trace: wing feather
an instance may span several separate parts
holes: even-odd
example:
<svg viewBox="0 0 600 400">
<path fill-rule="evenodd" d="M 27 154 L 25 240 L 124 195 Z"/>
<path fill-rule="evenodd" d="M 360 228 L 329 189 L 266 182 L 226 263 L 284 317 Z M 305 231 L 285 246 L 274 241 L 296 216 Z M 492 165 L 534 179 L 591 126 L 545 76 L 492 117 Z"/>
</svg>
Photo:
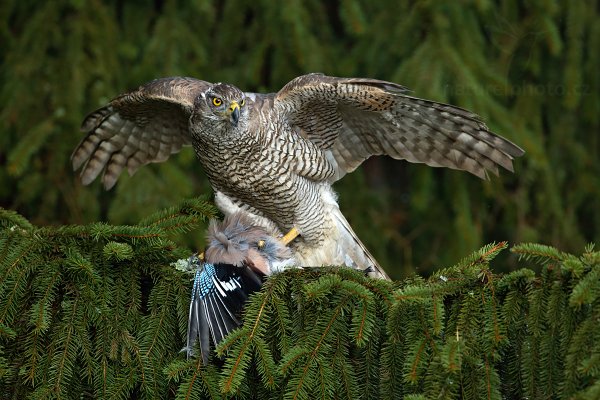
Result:
<svg viewBox="0 0 600 400">
<path fill-rule="evenodd" d="M 188 127 L 188 121 L 193 109 L 194 98 L 209 88 L 210 83 L 192 78 L 178 77 L 155 79 L 134 91 L 116 97 L 107 105 L 89 114 L 82 123 L 82 130 L 87 134 L 75 149 L 71 157 L 74 170 L 81 168 L 80 178 L 83 184 L 89 184 L 103 172 L 102 181 L 106 189 L 112 188 L 125 167 L 131 176 L 141 165 L 165 161 L 171 154 L 179 152 L 183 146 L 191 145 Z"/>
<path fill-rule="evenodd" d="M 373 155 L 386 155 L 411 162 L 467 171 L 486 180 L 489 172 L 498 175 L 498 166 L 513 172 L 513 159 L 524 154 L 522 149 L 508 140 L 492 133 L 477 115 L 458 107 L 409 96 L 405 87 L 393 83 L 371 79 L 355 78 L 339 78 L 316 74 L 309 74 L 297 78 L 288 83 L 276 96 L 274 105 L 277 112 L 286 118 L 295 131 L 300 133 L 326 152 L 327 157 L 337 169 L 334 181 L 357 168 L 364 160 Z"/>
<path fill-rule="evenodd" d="M 229 264 L 219 264 L 215 265 L 208 263 L 196 271 L 192 293 L 188 321 L 187 342 L 186 349 L 188 357 L 193 356 L 196 341 L 199 341 L 204 365 L 207 363 L 211 347 L 211 341 L 216 346 L 232 331 L 241 325 L 241 312 L 250 294 L 260 290 L 262 283 L 261 277 L 249 267 L 239 267 Z M 192 263 L 199 262 L 197 258 L 190 257 Z"/>
</svg>

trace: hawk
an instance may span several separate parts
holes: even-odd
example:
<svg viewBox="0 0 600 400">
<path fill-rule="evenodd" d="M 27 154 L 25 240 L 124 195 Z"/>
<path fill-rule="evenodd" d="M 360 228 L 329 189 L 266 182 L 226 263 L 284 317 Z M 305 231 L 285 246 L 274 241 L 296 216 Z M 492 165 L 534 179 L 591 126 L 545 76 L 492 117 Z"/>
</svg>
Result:
<svg viewBox="0 0 600 400">
<path fill-rule="evenodd" d="M 110 190 L 125 167 L 131 176 L 140 166 L 153 162 L 162 162 L 185 146 L 192 145 L 215 193 L 215 202 L 226 216 L 241 211 L 277 236 L 290 231 L 300 234 L 292 245 L 295 259 L 301 266 L 346 265 L 370 271 L 372 276 L 386 278 L 386 274 L 358 238 L 339 209 L 332 184 L 354 170 L 371 155 L 386 155 L 411 162 L 463 170 L 486 180 L 489 172 L 498 175 L 498 166 L 513 172 L 512 158 L 525 154 L 523 150 L 511 142 L 491 132 L 478 116 L 464 109 L 410 96 L 406 88 L 394 83 L 368 78 L 341 78 L 316 73 L 296 77 L 276 93 L 249 93 L 227 83 L 212 83 L 188 77 L 173 77 L 157 79 L 118 97 L 85 118 L 81 129 L 87 133 L 71 156 L 74 169 L 81 168 L 81 181 L 87 185 L 101 173 L 104 187 Z"/>
</svg>

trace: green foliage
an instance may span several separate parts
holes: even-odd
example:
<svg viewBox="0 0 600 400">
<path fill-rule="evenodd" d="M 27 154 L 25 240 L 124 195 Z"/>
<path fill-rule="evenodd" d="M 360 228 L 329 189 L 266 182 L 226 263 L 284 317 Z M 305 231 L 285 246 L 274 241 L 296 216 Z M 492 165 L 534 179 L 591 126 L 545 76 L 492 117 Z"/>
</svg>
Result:
<svg viewBox="0 0 600 400">
<path fill-rule="evenodd" d="M 407 276 L 416 268 L 429 274 L 437 265 L 447 265 L 482 244 L 498 240 L 543 242 L 573 253 L 589 242 L 599 242 L 600 144 L 600 52 L 599 10 L 594 1 L 554 1 L 490 0 L 397 2 L 392 0 L 288 1 L 281 4 L 268 0 L 240 1 L 156 1 L 152 2 L 59 0 L 48 2 L 6 0 L 0 6 L 0 169 L 0 206 L 18 211 L 37 224 L 79 224 L 102 220 L 117 224 L 134 224 L 153 210 L 210 190 L 190 149 L 162 164 L 145 166 L 134 177 L 122 176 L 115 190 L 106 194 L 99 183 L 82 188 L 71 170 L 69 155 L 83 134 L 78 130 L 84 116 L 117 95 L 159 76 L 188 75 L 211 81 L 229 81 L 247 90 L 275 91 L 298 74 L 319 71 L 338 76 L 366 76 L 395 81 L 413 89 L 415 95 L 466 107 L 481 115 L 493 130 L 525 148 L 526 156 L 516 162 L 516 172 L 484 182 L 460 172 L 435 169 L 377 157 L 336 185 L 343 210 L 369 249 L 394 277 Z"/>
<path fill-rule="evenodd" d="M 600 51 L 599 9 L 593 1 L 525 2 L 517 0 L 404 2 L 355 0 L 334 2 L 306 1 L 146 2 L 60 0 L 53 2 L 4 1 L 0 6 L 0 205 L 0 262 L 0 398 L 16 398 L 270 398 L 343 397 L 364 398 L 600 398 L 599 300 L 600 254 L 589 245 L 580 258 L 559 250 L 576 252 L 589 242 L 599 242 L 600 152 Z M 189 149 L 163 164 L 143 167 L 135 177 L 122 176 L 114 192 L 105 193 L 98 182 L 86 188 L 77 183 L 67 158 L 81 137 L 78 127 L 85 114 L 106 103 L 111 97 L 159 76 L 185 75 L 213 81 L 228 81 L 248 90 L 275 91 L 296 75 L 316 71 L 342 76 L 368 76 L 395 81 L 414 90 L 415 95 L 464 106 L 483 116 L 490 128 L 525 148 L 527 155 L 516 163 L 516 172 L 485 183 L 462 173 L 376 158 L 337 185 L 343 210 L 361 238 L 393 276 L 430 273 L 434 266 L 447 265 L 484 243 L 499 240 L 548 243 L 518 245 L 512 251 L 541 274 L 517 267 L 516 257 L 502 260 L 495 268 L 514 271 L 505 275 L 492 274 L 487 264 L 505 245 L 488 245 L 453 267 L 440 270 L 429 278 L 412 277 L 395 284 L 371 281 L 348 270 L 294 271 L 273 277 L 247 307 L 246 324 L 219 347 L 224 365 L 205 368 L 179 354 L 185 330 L 189 282 L 168 263 L 189 253 L 183 245 L 201 245 L 198 222 L 217 213 L 201 198 L 147 217 L 152 211 L 210 189 Z M 33 226 L 37 225 L 86 224 L 51 227 Z"/>
<path fill-rule="evenodd" d="M 134 226 L 99 224 L 45 228 L 34 227 L 18 214 L 0 209 L 0 390 L 4 398 L 153 398 L 172 399 L 271 398 L 296 399 L 328 398 L 369 399 L 499 399 L 503 398 L 596 399 L 599 389 L 600 355 L 600 254 L 589 244 L 580 258 L 540 244 L 523 244 L 511 248 L 523 263 L 541 265 L 541 274 L 525 268 L 501 276 L 490 271 L 489 264 L 508 244 L 490 244 L 448 268 L 443 268 L 427 279 L 416 276 L 397 282 L 374 280 L 347 268 L 294 269 L 272 276 L 249 301 L 244 311 L 244 324 L 221 342 L 208 367 L 202 366 L 200 358 L 187 359 L 180 349 L 184 346 L 191 278 L 169 264 L 189 253 L 173 239 L 178 232 L 188 232 L 206 218 L 215 216 L 215 209 L 203 199 L 194 199 L 156 213 Z"/>
<path fill-rule="evenodd" d="M 15 213 L 0 210 L 2 230 L 0 234 L 1 271 L 0 286 L 0 370 L 2 393 L 12 393 L 12 398 L 68 398 L 92 396 L 98 398 L 129 398 L 135 393 L 141 393 L 150 398 L 159 397 L 170 391 L 163 374 L 164 364 L 177 356 L 176 346 L 183 347 L 182 336 L 186 330 L 184 316 L 190 294 L 187 280 L 168 263 L 187 252 L 175 245 L 171 238 L 174 232 L 188 231 L 217 212 L 205 199 L 193 199 L 154 215 L 135 226 L 115 226 L 97 223 L 84 226 L 65 226 L 57 228 L 36 228 Z"/>
</svg>

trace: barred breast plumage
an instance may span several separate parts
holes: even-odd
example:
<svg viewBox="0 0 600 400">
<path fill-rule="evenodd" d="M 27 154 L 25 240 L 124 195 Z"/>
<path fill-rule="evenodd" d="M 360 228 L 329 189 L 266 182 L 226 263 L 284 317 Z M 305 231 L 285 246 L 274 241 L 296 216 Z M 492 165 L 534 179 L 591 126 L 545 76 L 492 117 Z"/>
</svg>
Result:
<svg viewBox="0 0 600 400">
<path fill-rule="evenodd" d="M 105 107 L 93 113 L 84 121 L 83 128 L 88 133 L 72 155 L 74 168 L 82 167 L 81 177 L 84 183 L 90 183 L 102 170 L 104 185 L 110 189 L 125 166 L 131 174 L 142 164 L 162 161 L 185 145 L 193 145 L 214 189 L 217 205 L 227 214 L 242 210 L 275 234 L 281 234 L 295 226 L 302 237 L 294 244 L 295 258 L 303 265 L 343 264 L 372 271 L 373 276 L 388 277 L 356 236 L 340 211 L 331 184 L 356 168 L 369 156 L 384 154 L 398 159 L 463 170 L 485 179 L 490 171 L 497 175 L 499 166 L 512 171 L 512 159 L 523 154 L 523 150 L 509 141 L 492 133 L 475 114 L 456 107 L 408 96 L 404 87 L 390 82 L 361 78 L 338 78 L 317 74 L 309 74 L 294 79 L 278 92 L 269 94 L 245 93 L 232 85 L 210 83 L 189 78 L 164 78 L 149 83 L 130 93 L 118 97 Z"/>
</svg>

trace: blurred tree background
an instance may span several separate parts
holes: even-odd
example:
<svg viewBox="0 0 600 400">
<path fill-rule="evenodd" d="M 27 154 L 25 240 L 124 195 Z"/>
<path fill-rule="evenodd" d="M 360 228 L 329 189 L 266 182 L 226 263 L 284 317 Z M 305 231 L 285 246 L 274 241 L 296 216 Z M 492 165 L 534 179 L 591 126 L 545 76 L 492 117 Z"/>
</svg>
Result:
<svg viewBox="0 0 600 400">
<path fill-rule="evenodd" d="M 339 76 L 364 76 L 393 81 L 411 88 L 416 96 L 458 105 L 480 114 L 492 129 L 526 149 L 526 156 L 516 161 L 515 171 L 484 182 L 464 172 L 437 169 L 379 157 L 371 159 L 336 185 L 342 209 L 361 238 L 394 278 L 449 265 L 487 242 L 505 240 L 514 242 L 531 241 L 554 245 L 563 250 L 580 253 L 587 242 L 600 242 L 600 134 L 600 8 L 596 1 L 507 0 L 423 1 L 404 2 L 355 0 L 227 1 L 135 1 L 65 0 L 45 2 L 7 0 L 0 5 L 0 166 L 0 206 L 18 211 L 34 223 L 52 225 L 107 221 L 114 224 L 134 223 L 156 210 L 211 190 L 190 148 L 164 163 L 143 167 L 134 177 L 122 176 L 114 190 L 105 193 L 98 181 L 84 188 L 72 171 L 69 156 L 83 135 L 78 128 L 85 115 L 119 94 L 158 77 L 178 75 L 233 83 L 248 91 L 276 91 L 295 76 L 316 71 Z M 184 238 L 192 246 L 202 246 L 201 232 Z"/>
</svg>

